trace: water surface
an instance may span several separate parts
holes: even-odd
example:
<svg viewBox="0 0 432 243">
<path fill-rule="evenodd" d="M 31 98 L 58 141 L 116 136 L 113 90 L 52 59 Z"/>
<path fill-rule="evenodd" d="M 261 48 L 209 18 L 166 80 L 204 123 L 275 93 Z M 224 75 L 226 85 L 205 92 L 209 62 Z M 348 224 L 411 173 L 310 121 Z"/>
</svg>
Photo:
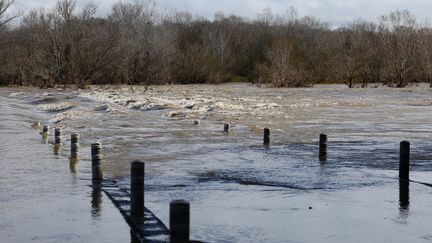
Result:
<svg viewBox="0 0 432 243">
<path fill-rule="evenodd" d="M 146 94 L 139 89 L 133 94 L 126 86 L 109 89 L 95 88 L 86 91 L 25 89 L 18 92 L 2 88 L 2 96 L 14 103 L 26 106 L 44 122 L 63 127 L 65 133 L 81 132 L 84 157 L 89 156 L 88 145 L 99 140 L 104 146 L 104 170 L 107 175 L 118 179 L 127 189 L 130 161 L 140 159 L 146 162 L 146 205 L 168 225 L 168 202 L 181 198 L 191 202 L 192 238 L 212 242 L 381 242 L 426 241 L 432 239 L 428 229 L 432 219 L 430 209 L 432 205 L 430 188 L 416 183 L 401 186 L 397 178 L 399 141 L 406 140 L 412 141 L 412 179 L 431 183 L 432 155 L 430 135 L 432 131 L 431 119 L 432 109 L 431 89 L 417 87 L 402 89 L 348 89 L 342 86 L 330 85 L 307 89 L 280 89 L 260 88 L 245 84 L 168 86 L 153 87 Z M 318 160 L 318 137 L 321 132 L 329 135 L 329 158 L 325 164 Z M 262 130 L 265 126 L 272 128 L 272 147 L 262 148 Z M 5 124 L 14 119 L 28 125 L 32 120 L 8 115 Z M 231 123 L 231 133 L 223 134 L 224 122 Z M 201 121 L 199 126 L 193 125 L 196 118 Z"/>
</svg>

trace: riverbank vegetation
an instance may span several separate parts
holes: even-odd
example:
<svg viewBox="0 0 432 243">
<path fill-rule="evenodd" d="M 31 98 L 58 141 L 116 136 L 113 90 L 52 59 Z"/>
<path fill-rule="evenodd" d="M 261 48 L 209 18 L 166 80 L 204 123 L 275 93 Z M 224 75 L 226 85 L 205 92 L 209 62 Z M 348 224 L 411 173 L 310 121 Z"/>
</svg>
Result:
<svg viewBox="0 0 432 243">
<path fill-rule="evenodd" d="M 33 85 L 43 87 L 52 87 L 56 85 L 75 85 L 82 88 L 90 84 L 122 84 L 217 83 L 244 80 L 280 87 L 303 87 L 318 83 L 344 83 L 350 87 L 365 87 L 370 83 L 383 83 L 389 86 L 402 87 L 414 82 L 427 82 L 432 84 L 432 29 L 430 25 L 417 22 L 414 16 L 405 10 L 397 10 L 383 16 L 376 22 L 357 20 L 337 28 L 311 16 L 299 16 L 294 8 L 288 9 L 284 15 L 273 14 L 270 8 L 266 8 L 253 19 L 232 15 L 228 16 L 221 12 L 216 13 L 212 20 L 185 12 L 164 12 L 159 10 L 152 1 L 138 0 L 131 3 L 119 2 L 113 5 L 111 12 L 102 17 L 97 14 L 97 6 L 90 4 L 81 9 L 77 8 L 74 0 L 60 0 L 54 9 L 36 9 L 23 14 L 17 24 L 11 25 L 9 21 L 19 15 L 6 15 L 8 8 L 13 4 L 13 0 L 0 0 L 0 85 Z"/>
</svg>

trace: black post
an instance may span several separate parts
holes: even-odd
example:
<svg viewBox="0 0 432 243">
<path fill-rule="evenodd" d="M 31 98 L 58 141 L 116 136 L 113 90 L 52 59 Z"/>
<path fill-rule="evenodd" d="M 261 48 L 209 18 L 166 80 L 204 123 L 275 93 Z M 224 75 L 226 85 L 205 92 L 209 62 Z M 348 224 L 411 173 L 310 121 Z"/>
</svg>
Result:
<svg viewBox="0 0 432 243">
<path fill-rule="evenodd" d="M 409 180 L 409 173 L 410 153 L 410 142 L 406 141 L 402 141 L 400 144 L 400 155 L 399 174 L 399 178 L 402 179 Z"/>
<path fill-rule="evenodd" d="M 43 129 L 42 133 L 45 134 L 49 134 L 49 126 L 48 125 L 44 125 L 43 128 Z"/>
<path fill-rule="evenodd" d="M 101 167 L 102 153 L 101 155 L 102 144 L 98 142 L 99 143 L 94 143 L 91 145 L 92 165 L 92 180 L 101 180 L 103 179 L 103 175 Z"/>
<path fill-rule="evenodd" d="M 224 131 L 225 133 L 229 133 L 230 129 L 230 124 L 226 123 L 224 125 Z"/>
<path fill-rule="evenodd" d="M 409 209 L 410 202 L 409 191 L 409 184 L 410 182 L 406 180 L 399 180 L 399 201 L 400 209 L 405 210 Z"/>
<path fill-rule="evenodd" d="M 322 161 L 326 161 L 327 159 L 327 140 L 328 142 L 327 135 L 325 134 L 320 134 L 319 143 L 319 160 Z"/>
<path fill-rule="evenodd" d="M 130 201 L 131 215 L 138 216 L 144 216 L 144 183 L 145 169 L 145 165 L 143 162 L 139 161 L 133 161 L 131 164 L 131 196 Z"/>
<path fill-rule="evenodd" d="M 171 243 L 182 243 L 189 242 L 190 234 L 190 206 L 188 202 L 184 200 L 175 200 L 170 203 L 170 239 Z"/>
<path fill-rule="evenodd" d="M 263 142 L 264 146 L 269 146 L 270 144 L 270 129 L 268 128 L 264 128 L 264 133 Z"/>
</svg>

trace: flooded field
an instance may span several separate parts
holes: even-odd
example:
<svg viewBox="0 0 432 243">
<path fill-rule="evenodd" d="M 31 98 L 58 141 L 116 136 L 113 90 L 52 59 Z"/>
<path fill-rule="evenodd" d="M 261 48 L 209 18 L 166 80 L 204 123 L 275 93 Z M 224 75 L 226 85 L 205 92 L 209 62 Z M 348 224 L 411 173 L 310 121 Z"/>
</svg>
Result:
<svg viewBox="0 0 432 243">
<path fill-rule="evenodd" d="M 27 220 L 25 212 L 18 208 L 8 209 L 26 190 L 29 198 L 40 197 L 44 190 L 26 186 L 36 181 L 47 188 L 56 187 L 56 181 L 44 180 L 43 173 L 52 173 L 32 164 L 19 167 L 7 166 L 9 162 L 32 156 L 33 162 L 58 163 L 48 152 L 43 154 L 37 146 L 15 152 L 16 145 L 9 142 L 13 138 L 17 144 L 38 144 L 36 133 L 29 125 L 35 120 L 63 128 L 66 139 L 71 132 L 80 132 L 82 139 L 82 160 L 73 176 L 63 180 L 85 184 L 80 178 L 87 178 L 89 171 L 90 143 L 98 141 L 103 143 L 104 157 L 103 168 L 107 176 L 118 179 L 127 188 L 131 160 L 140 159 L 146 162 L 146 206 L 168 225 L 168 208 L 170 200 L 183 198 L 191 203 L 191 239 L 213 242 L 417 242 L 432 240 L 429 226 L 432 222 L 432 188 L 416 183 L 400 184 L 398 178 L 399 141 L 406 140 L 411 141 L 412 170 L 411 179 L 432 184 L 432 96 L 432 89 L 417 87 L 402 89 L 379 88 L 361 89 L 348 89 L 343 86 L 331 85 L 305 89 L 281 89 L 261 88 L 247 84 L 227 84 L 218 86 L 204 85 L 166 86 L 152 87 L 144 94 L 142 86 L 133 92 L 128 87 L 96 88 L 89 90 L 49 90 L 0 88 L 1 112 L 0 133 L 2 137 L 2 171 L 0 236 L 17 233 L 19 222 Z M 325 164 L 318 161 L 318 140 L 320 132 L 328 134 L 329 157 Z M 262 130 L 270 126 L 272 143 L 270 148 L 262 147 Z M 72 190 L 56 191 L 55 197 L 77 193 Z M 231 123 L 231 133 L 223 133 L 223 123 Z M 128 238 L 129 231 L 119 229 L 117 234 Z M 127 226 L 120 217 L 116 217 L 115 223 Z M 24 176 L 28 183 L 17 183 Z M 68 154 L 68 146 L 64 146 L 63 154 Z M 36 170 L 39 176 L 27 176 Z M 42 217 L 41 226 L 50 217 Z M 50 205 L 64 204 L 53 200 Z M 56 222 L 67 221 L 60 216 Z M 200 120 L 200 125 L 194 125 L 194 120 Z M 88 196 L 88 192 L 82 191 L 82 197 Z M 43 216 L 52 212 L 40 211 Z M 28 205 L 26 210 L 32 210 L 33 205 Z M 12 177 L 15 170 L 22 171 Z"/>
</svg>

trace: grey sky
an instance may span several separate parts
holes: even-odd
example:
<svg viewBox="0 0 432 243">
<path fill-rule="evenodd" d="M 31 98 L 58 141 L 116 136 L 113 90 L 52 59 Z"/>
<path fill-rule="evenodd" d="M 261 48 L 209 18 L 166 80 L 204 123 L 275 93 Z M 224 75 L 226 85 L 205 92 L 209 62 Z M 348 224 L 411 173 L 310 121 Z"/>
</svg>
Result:
<svg viewBox="0 0 432 243">
<path fill-rule="evenodd" d="M 282 14 L 291 6 L 295 7 L 298 11 L 300 16 L 311 15 L 330 23 L 335 26 L 342 24 L 361 17 L 368 20 L 376 21 L 380 15 L 388 13 L 396 9 L 407 9 L 417 17 L 419 21 L 423 21 L 429 18 L 429 13 L 432 8 L 432 0 L 155 0 L 158 8 L 166 10 L 174 9 L 181 10 L 186 10 L 196 14 L 208 17 L 212 17 L 215 12 L 221 10 L 227 14 L 235 14 L 247 17 L 253 17 L 265 7 L 269 5 L 274 13 Z M 15 0 L 16 2 L 13 11 L 20 9 L 26 11 L 30 9 L 43 6 L 47 8 L 52 8 L 55 4 L 56 0 Z M 83 6 L 87 3 L 92 2 L 99 6 L 99 14 L 103 14 L 109 12 L 111 5 L 119 0 L 77 0 L 79 6 Z"/>
</svg>

